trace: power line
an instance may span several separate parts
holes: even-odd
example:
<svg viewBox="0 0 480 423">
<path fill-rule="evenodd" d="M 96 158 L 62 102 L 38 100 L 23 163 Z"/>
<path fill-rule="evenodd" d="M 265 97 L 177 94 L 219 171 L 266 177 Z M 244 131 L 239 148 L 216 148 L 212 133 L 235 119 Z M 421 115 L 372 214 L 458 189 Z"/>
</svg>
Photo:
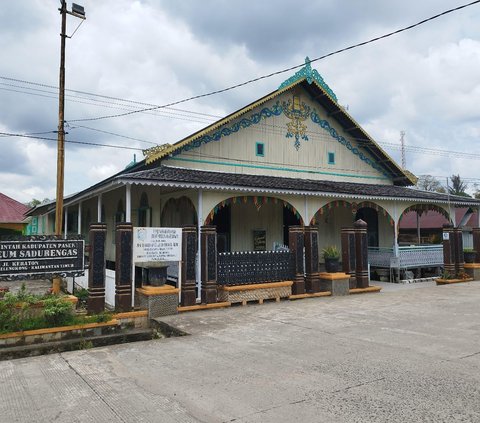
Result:
<svg viewBox="0 0 480 423">
<path fill-rule="evenodd" d="M 129 150 L 142 151 L 142 148 L 129 147 L 116 145 L 97 143 L 83 141 L 69 140 L 65 140 L 66 143 L 85 145 L 100 147 L 104 147 L 122 149 Z M 25 134 L 13 133 L 0 132 L 0 136 L 5 137 L 16 137 L 43 140 L 58 142 L 56 138 L 43 137 Z"/>
<path fill-rule="evenodd" d="M 5 83 L 0 83 L 0 85 L 8 86 L 16 88 L 20 88 L 52 94 L 58 99 L 58 87 L 52 85 L 4 76 L 0 75 L 0 79 L 23 84 L 26 85 L 32 85 L 40 87 L 54 89 L 55 91 L 42 90 L 25 86 Z M 108 100 L 113 100 L 117 102 L 105 102 L 103 103 L 110 104 L 128 103 L 140 106 L 159 107 L 163 107 L 154 104 L 111 96 L 110 96 L 84 91 L 69 89 L 65 89 L 65 91 L 73 93 L 102 98 Z M 203 112 L 199 112 L 176 108 L 164 107 L 164 108 L 172 111 L 208 117 L 209 118 L 221 118 L 221 116 L 211 114 Z M 79 96 L 75 96 L 71 95 L 70 97 L 83 99 L 89 99 Z M 90 99 L 88 100 L 96 101 L 100 101 L 95 99 Z"/>
<path fill-rule="evenodd" d="M 68 120 L 71 122 L 93 121 L 106 119 L 126 116 L 138 113 L 142 111 L 149 111 L 157 109 L 169 107 L 188 102 L 193 100 L 210 96 L 222 93 L 265 79 L 291 71 L 304 66 L 303 63 L 278 71 L 277 71 L 230 86 L 226 88 L 213 91 L 208 93 L 192 96 L 188 98 L 176 101 L 160 106 L 155 106 L 139 110 L 112 115 L 107 115 L 91 118 L 87 118 Z M 480 2 L 480 0 L 475 1 L 447 10 L 415 23 L 386 34 L 340 49 L 310 60 L 311 63 L 339 54 L 343 52 L 375 42 L 409 30 L 446 15 L 476 4 Z"/>
<path fill-rule="evenodd" d="M 154 145 L 158 145 L 158 143 L 153 142 L 140 139 L 123 135 L 111 132 L 85 126 L 81 125 L 78 125 L 74 127 L 69 127 L 70 131 L 78 128 L 82 128 L 94 131 L 111 135 L 123 138 L 140 142 Z"/>
</svg>

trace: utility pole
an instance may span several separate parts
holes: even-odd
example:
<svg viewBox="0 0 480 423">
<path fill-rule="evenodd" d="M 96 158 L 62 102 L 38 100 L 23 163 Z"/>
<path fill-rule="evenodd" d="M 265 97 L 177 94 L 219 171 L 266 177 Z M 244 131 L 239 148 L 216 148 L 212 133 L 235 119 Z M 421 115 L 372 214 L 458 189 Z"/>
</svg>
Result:
<svg viewBox="0 0 480 423">
<path fill-rule="evenodd" d="M 72 12 L 68 12 L 66 0 L 61 0 L 61 6 L 59 10 L 61 15 L 61 39 L 60 62 L 59 85 L 59 105 L 58 120 L 57 143 L 57 172 L 56 195 L 55 226 L 55 235 L 62 235 L 64 188 L 65 137 L 64 125 L 65 93 L 65 48 L 67 35 L 66 34 L 66 17 L 67 13 L 85 20 L 85 15 L 83 7 L 72 3 Z M 61 278 L 53 278 L 52 289 L 53 293 L 60 293 Z"/>
<path fill-rule="evenodd" d="M 64 105 L 65 83 L 65 55 L 66 33 L 66 19 L 67 9 L 66 0 L 62 0 L 60 11 L 61 17 L 61 39 L 60 62 L 59 87 L 59 110 L 58 115 L 57 148 L 57 176 L 56 199 L 55 230 L 56 235 L 62 235 L 63 208 L 64 180 L 64 158 L 65 154 L 64 143 L 65 136 L 64 127 Z"/>
</svg>

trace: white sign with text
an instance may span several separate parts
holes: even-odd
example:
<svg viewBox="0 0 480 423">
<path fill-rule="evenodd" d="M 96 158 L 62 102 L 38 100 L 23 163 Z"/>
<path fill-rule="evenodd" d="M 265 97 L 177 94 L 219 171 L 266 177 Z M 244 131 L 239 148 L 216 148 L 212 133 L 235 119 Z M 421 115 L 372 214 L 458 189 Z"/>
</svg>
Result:
<svg viewBox="0 0 480 423">
<path fill-rule="evenodd" d="M 138 262 L 181 261 L 182 239 L 182 228 L 152 227 L 133 227 L 133 261 Z"/>
</svg>

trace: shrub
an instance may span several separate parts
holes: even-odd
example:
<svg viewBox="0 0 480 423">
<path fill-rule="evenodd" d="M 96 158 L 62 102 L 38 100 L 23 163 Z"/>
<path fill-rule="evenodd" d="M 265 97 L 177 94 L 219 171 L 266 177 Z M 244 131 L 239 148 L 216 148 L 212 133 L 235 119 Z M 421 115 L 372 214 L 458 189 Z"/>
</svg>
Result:
<svg viewBox="0 0 480 423">
<path fill-rule="evenodd" d="M 68 323 L 73 319 L 73 307 L 72 303 L 60 297 L 53 296 L 44 300 L 44 314 L 46 322 L 51 325 L 55 326 L 59 326 L 64 325 Z"/>
</svg>

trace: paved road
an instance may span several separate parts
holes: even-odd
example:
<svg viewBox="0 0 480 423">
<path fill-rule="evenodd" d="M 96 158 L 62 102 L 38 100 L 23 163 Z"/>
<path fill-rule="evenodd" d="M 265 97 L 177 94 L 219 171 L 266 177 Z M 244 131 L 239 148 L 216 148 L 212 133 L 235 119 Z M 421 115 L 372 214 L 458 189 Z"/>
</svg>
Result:
<svg viewBox="0 0 480 423">
<path fill-rule="evenodd" d="M 0 362 L 0 422 L 345 422 L 480 422 L 480 281 L 466 284 L 438 287 L 424 286 L 347 297 L 321 298 L 190 313 L 163 319 L 191 333 L 187 336 L 4 362 Z"/>
</svg>

